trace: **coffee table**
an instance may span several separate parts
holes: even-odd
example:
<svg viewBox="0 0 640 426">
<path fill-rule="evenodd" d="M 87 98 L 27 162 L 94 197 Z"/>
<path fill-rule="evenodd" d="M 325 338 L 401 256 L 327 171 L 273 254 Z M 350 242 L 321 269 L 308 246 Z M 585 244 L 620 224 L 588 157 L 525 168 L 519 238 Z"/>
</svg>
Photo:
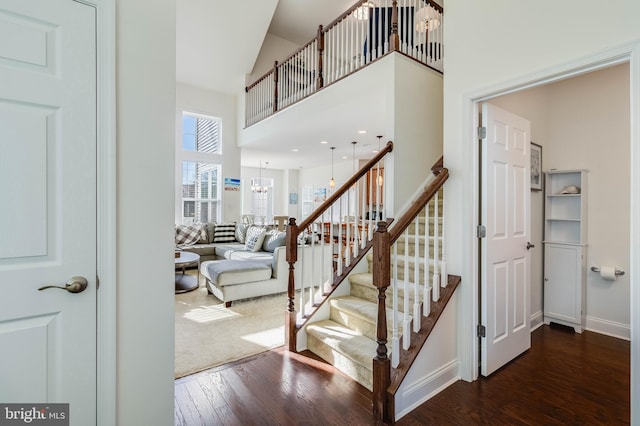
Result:
<svg viewBox="0 0 640 426">
<path fill-rule="evenodd" d="M 185 293 L 194 290 L 199 287 L 200 270 L 200 255 L 191 252 L 183 251 L 179 251 L 180 256 L 175 258 L 175 267 L 182 267 L 182 273 L 175 273 L 175 293 Z M 198 268 L 197 276 L 185 273 L 185 268 L 194 264 L 196 264 Z"/>
</svg>

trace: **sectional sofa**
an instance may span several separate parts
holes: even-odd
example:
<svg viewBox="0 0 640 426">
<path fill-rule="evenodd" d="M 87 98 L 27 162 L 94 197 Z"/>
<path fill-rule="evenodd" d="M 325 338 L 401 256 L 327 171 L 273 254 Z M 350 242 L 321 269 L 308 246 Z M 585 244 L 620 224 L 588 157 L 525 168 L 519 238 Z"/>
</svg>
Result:
<svg viewBox="0 0 640 426">
<path fill-rule="evenodd" d="M 228 308 L 233 301 L 266 295 L 286 292 L 288 286 L 289 266 L 286 261 L 285 232 L 269 226 L 250 225 L 239 223 L 208 223 L 185 226 L 176 225 L 176 245 L 180 249 L 201 255 L 200 272 L 205 278 L 208 292 L 224 302 Z M 325 256 L 317 248 L 312 251 L 310 246 L 300 245 L 298 259 L 307 266 L 304 279 L 310 279 L 311 261 L 319 265 L 324 261 L 327 268 L 330 266 L 329 247 L 325 249 Z M 295 272 L 296 282 L 299 286 L 302 268 L 301 264 L 296 266 Z M 191 234 L 191 239 L 186 242 L 180 235 Z"/>
</svg>

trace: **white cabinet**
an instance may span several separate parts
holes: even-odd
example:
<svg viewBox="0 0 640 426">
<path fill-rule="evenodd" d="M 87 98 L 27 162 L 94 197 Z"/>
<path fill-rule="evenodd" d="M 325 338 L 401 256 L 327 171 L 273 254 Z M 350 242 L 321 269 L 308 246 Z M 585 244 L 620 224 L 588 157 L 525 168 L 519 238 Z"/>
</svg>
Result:
<svg viewBox="0 0 640 426">
<path fill-rule="evenodd" d="M 552 322 L 570 326 L 580 333 L 585 325 L 585 299 L 587 240 L 586 223 L 587 189 L 587 170 L 571 170 L 569 171 L 550 171 L 545 174 L 545 225 L 544 230 L 544 324 Z"/>
</svg>

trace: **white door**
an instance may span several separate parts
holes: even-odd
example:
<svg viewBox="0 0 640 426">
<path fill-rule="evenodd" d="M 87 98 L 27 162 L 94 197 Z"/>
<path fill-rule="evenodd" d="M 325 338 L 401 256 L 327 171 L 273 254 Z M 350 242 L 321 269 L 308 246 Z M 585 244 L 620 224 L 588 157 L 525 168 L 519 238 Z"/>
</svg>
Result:
<svg viewBox="0 0 640 426">
<path fill-rule="evenodd" d="M 481 374 L 487 376 L 526 350 L 530 347 L 530 323 L 529 256 L 528 247 L 530 232 L 530 123 L 522 118 L 486 103 L 482 106 L 482 125 L 486 130 L 486 137 L 482 142 L 482 167 L 481 222 L 486 228 L 486 237 L 481 239 L 481 321 L 485 328 L 485 336 L 481 340 Z"/>
<path fill-rule="evenodd" d="M 96 422 L 96 64 L 95 8 L 71 0 L 0 0 L 0 349 L 0 403 L 69 403 L 71 425 L 90 425 Z M 89 286 L 79 294 L 55 288 L 39 291 L 40 287 L 48 285 L 64 286 L 74 276 L 85 277 Z"/>
</svg>

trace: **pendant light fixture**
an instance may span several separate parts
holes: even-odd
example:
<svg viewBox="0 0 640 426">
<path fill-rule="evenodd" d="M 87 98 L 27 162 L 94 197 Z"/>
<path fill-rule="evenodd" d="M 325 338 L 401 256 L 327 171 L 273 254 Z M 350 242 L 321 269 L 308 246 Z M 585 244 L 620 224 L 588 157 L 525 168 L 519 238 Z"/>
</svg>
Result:
<svg viewBox="0 0 640 426">
<path fill-rule="evenodd" d="M 332 155 L 331 156 L 331 179 L 329 185 L 331 189 L 335 188 L 334 171 L 334 151 L 336 147 L 334 146 L 330 147 Z"/>
<path fill-rule="evenodd" d="M 353 150 L 352 159 L 353 164 L 352 165 L 352 173 L 355 174 L 355 149 L 357 142 L 358 141 L 352 141 Z"/>
</svg>

